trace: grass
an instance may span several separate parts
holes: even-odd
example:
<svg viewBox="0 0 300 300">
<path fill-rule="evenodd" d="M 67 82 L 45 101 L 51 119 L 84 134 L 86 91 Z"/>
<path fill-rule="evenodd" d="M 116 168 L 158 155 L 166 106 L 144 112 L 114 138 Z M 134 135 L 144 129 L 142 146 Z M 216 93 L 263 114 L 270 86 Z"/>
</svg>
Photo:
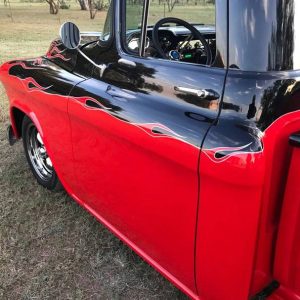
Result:
<svg viewBox="0 0 300 300">
<path fill-rule="evenodd" d="M 114 236 L 64 193 L 51 193 L 37 184 L 28 168 L 20 142 L 13 147 L 9 146 L 6 140 L 5 130 L 9 123 L 8 112 L 8 99 L 0 83 L 0 299 L 185 299 L 186 297 Z M 51 40 L 57 36 L 60 25 L 67 19 L 77 23 L 81 30 L 100 31 L 105 19 L 105 12 L 99 12 L 94 20 L 89 20 L 88 12 L 80 11 L 74 3 L 69 10 L 61 10 L 60 14 L 55 16 L 49 14 L 47 4 L 26 3 L 11 2 L 12 12 L 0 2 L 0 64 L 11 59 L 37 56 L 46 52 Z"/>
</svg>

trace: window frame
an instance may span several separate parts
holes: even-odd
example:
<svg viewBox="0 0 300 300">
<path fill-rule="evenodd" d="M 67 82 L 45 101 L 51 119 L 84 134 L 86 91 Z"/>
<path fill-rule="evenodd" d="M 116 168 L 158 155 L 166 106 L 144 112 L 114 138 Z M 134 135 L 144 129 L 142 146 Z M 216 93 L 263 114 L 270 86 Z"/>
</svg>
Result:
<svg viewBox="0 0 300 300">
<path fill-rule="evenodd" d="M 103 28 L 104 29 L 108 15 L 109 11 L 111 13 L 110 26 L 110 35 L 108 39 L 106 40 L 101 39 L 101 36 L 100 36 L 98 41 L 98 45 L 102 47 L 109 48 L 113 42 L 115 38 L 115 10 L 116 6 L 115 4 L 115 0 L 111 0 L 111 1 L 105 21 Z M 101 33 L 102 35 L 102 32 Z"/>
<path fill-rule="evenodd" d="M 216 55 L 214 60 L 211 65 L 207 65 L 181 61 L 172 61 L 172 63 L 194 65 L 201 67 L 210 67 L 221 69 L 226 69 L 228 61 L 228 0 L 215 0 L 215 17 L 216 39 Z M 148 16 L 150 5 L 150 0 L 143 0 L 143 10 L 141 32 L 141 37 L 144 41 L 144 45 L 143 49 L 139 48 L 139 52 L 136 52 L 129 49 L 126 44 L 126 0 L 121 1 L 120 10 L 120 18 L 121 22 L 120 27 L 120 48 L 123 53 L 128 56 L 133 58 L 137 58 L 149 60 L 158 60 L 162 62 L 166 60 L 162 58 L 158 58 L 148 57 L 145 56 L 145 39 L 148 20 Z M 226 38 L 219 42 L 224 46 L 219 48 L 224 51 L 219 51 L 218 42 L 218 31 L 222 28 L 226 33 Z M 219 22 L 220 17 L 224 18 L 224 22 Z M 220 9 L 218 12 L 218 4 Z M 221 9 L 223 11 L 221 14 Z"/>
<path fill-rule="evenodd" d="M 141 58 L 145 56 L 141 56 L 142 52 L 145 50 L 141 51 L 141 47 L 140 46 L 138 52 L 132 51 L 132 50 L 128 48 L 126 41 L 126 0 L 123 1 L 121 1 L 120 10 L 121 29 L 120 33 L 121 37 L 120 42 L 121 40 L 121 47 L 122 51 L 128 55 Z M 146 11 L 147 13 L 148 14 L 148 10 L 146 10 L 145 6 L 146 2 L 149 8 L 149 6 L 150 0 L 143 0 L 143 6 L 142 8 L 143 10 L 141 23 L 141 39 L 145 39 L 142 35 L 145 36 L 145 32 L 144 34 L 143 29 L 145 26 L 145 15 Z M 147 25 L 148 15 L 146 16 L 146 27 Z"/>
</svg>

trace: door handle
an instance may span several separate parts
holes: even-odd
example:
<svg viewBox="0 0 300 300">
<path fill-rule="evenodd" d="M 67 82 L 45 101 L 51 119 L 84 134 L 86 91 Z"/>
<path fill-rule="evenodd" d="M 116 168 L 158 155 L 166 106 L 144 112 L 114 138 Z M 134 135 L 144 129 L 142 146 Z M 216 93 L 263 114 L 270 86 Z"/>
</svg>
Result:
<svg viewBox="0 0 300 300">
<path fill-rule="evenodd" d="M 175 91 L 186 94 L 195 96 L 201 98 L 199 99 L 212 100 L 216 100 L 220 98 L 220 95 L 215 91 L 211 89 L 196 89 L 178 86 L 179 87 L 175 86 L 174 89 Z"/>
<path fill-rule="evenodd" d="M 135 66 L 136 68 L 136 63 L 130 60 L 124 59 L 125 58 L 120 58 L 118 61 L 119 64 L 124 65 L 128 67 L 134 68 Z"/>
</svg>

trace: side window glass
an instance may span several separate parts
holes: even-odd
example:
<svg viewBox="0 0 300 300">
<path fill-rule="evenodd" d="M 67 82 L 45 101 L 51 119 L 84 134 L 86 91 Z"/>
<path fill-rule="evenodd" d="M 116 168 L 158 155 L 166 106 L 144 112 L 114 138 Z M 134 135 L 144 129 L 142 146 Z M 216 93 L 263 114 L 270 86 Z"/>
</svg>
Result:
<svg viewBox="0 0 300 300">
<path fill-rule="evenodd" d="M 126 23 L 125 29 L 126 33 L 125 40 L 125 45 L 128 51 L 132 52 L 137 54 L 139 52 L 141 32 L 141 27 L 143 12 L 143 7 L 144 1 L 140 0 L 126 0 L 126 16 L 125 25 Z"/>
<path fill-rule="evenodd" d="M 148 11 L 146 39 L 144 52 L 146 57 L 150 57 L 206 65 L 211 65 L 215 59 L 216 51 L 215 0 L 177 1 L 149 0 L 150 3 Z M 141 27 L 143 8 L 143 4 L 132 4 L 133 2 L 142 3 L 145 1 L 133 1 L 127 1 L 126 16 L 126 40 L 127 48 L 131 50 L 138 50 L 141 33 Z"/>
</svg>

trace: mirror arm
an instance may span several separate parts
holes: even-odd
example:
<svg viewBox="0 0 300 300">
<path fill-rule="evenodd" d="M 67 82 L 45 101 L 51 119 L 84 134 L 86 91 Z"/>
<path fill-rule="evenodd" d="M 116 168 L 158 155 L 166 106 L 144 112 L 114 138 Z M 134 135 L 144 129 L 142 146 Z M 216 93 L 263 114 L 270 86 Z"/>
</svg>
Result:
<svg viewBox="0 0 300 300">
<path fill-rule="evenodd" d="M 100 77 L 102 77 L 106 68 L 107 68 L 107 65 L 104 64 L 100 65 L 97 64 L 84 53 L 79 49 L 77 49 L 80 54 L 93 65 L 96 67 L 100 69 Z"/>
<path fill-rule="evenodd" d="M 92 60 L 84 53 L 83 53 L 79 47 L 80 45 L 81 37 L 79 28 L 73 23 L 71 22 L 66 22 L 61 26 L 60 31 L 60 35 L 63 45 L 68 49 L 72 50 L 77 49 L 80 54 L 88 61 L 93 65 L 100 69 L 100 77 L 102 77 L 107 67 L 108 66 L 104 64 L 100 65 L 97 64 Z"/>
</svg>

